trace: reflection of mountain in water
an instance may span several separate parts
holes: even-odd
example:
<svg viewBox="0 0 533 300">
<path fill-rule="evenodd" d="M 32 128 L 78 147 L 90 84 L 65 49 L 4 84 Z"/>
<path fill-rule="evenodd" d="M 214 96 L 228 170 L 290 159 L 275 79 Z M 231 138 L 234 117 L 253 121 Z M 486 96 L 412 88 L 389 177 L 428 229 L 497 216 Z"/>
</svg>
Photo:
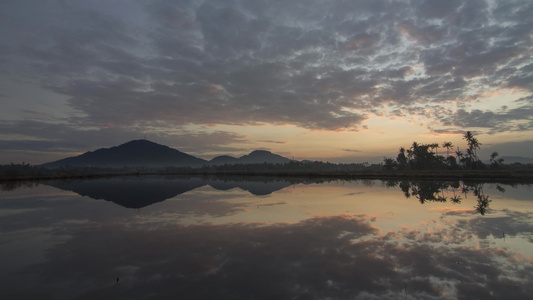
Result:
<svg viewBox="0 0 533 300">
<path fill-rule="evenodd" d="M 247 191 L 255 195 L 266 195 L 270 194 L 275 191 L 280 190 L 287 187 L 293 183 L 286 181 L 274 181 L 270 182 L 258 181 L 209 181 L 208 184 L 212 187 L 218 190 L 229 190 L 235 188 L 239 188 L 243 190 Z"/>
<path fill-rule="evenodd" d="M 79 181 L 69 181 L 47 182 L 46 184 L 63 190 L 67 190 L 95 199 L 102 199 L 116 203 L 127 208 L 141 208 L 174 197 L 178 195 L 205 185 L 204 181 L 198 178 L 183 179 L 177 180 L 158 178 L 140 178 L 129 177 L 125 178 L 109 178 Z"/>
<path fill-rule="evenodd" d="M 182 177 L 169 179 L 160 177 L 141 178 L 135 177 L 119 177 L 114 178 L 103 178 L 90 180 L 70 181 L 61 181 L 47 182 L 44 184 L 64 190 L 72 191 L 82 196 L 87 196 L 94 199 L 101 199 L 113 202 L 127 208 L 141 208 L 176 196 L 203 186 L 208 185 L 219 190 L 226 190 L 237 188 L 247 191 L 255 195 L 267 195 L 273 192 L 284 188 L 290 186 L 293 182 L 285 181 L 263 181 L 229 180 L 225 181 L 213 179 L 209 180 L 196 177 Z"/>
</svg>

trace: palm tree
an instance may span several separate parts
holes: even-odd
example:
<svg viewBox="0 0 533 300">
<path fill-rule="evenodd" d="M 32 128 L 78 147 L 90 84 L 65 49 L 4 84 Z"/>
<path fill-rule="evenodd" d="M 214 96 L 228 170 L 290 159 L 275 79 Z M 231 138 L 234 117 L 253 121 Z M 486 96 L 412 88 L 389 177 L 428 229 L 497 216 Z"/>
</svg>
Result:
<svg viewBox="0 0 533 300">
<path fill-rule="evenodd" d="M 447 141 L 443 142 L 442 147 L 445 148 L 446 148 L 447 152 L 447 156 L 449 156 L 449 153 L 450 149 L 453 149 L 453 145 L 452 142 L 445 142 Z"/>
<path fill-rule="evenodd" d="M 467 141 L 470 145 L 469 141 L 473 138 L 473 134 L 469 131 L 467 131 L 464 135 L 464 139 L 467 140 Z"/>
<path fill-rule="evenodd" d="M 406 150 L 408 159 L 410 160 L 412 159 L 414 154 L 412 149 L 408 149 Z"/>
<path fill-rule="evenodd" d="M 464 153 L 461 151 L 460 151 L 459 147 L 457 147 L 457 151 L 455 153 L 459 161 L 460 162 L 464 164 Z"/>
<path fill-rule="evenodd" d="M 480 149 L 481 144 L 476 137 L 473 137 L 471 140 L 471 146 L 473 153 L 474 156 L 477 161 L 478 159 L 476 149 Z"/>
<path fill-rule="evenodd" d="M 418 149 L 419 145 L 417 142 L 413 142 L 411 149 L 413 150 L 413 152 Z"/>
<path fill-rule="evenodd" d="M 500 154 L 496 151 L 494 151 L 490 156 L 490 160 L 492 164 L 493 167 L 496 167 L 502 164 L 504 160 L 503 158 L 497 159 L 496 159 L 499 155 Z"/>
<path fill-rule="evenodd" d="M 496 157 L 500 155 L 499 154 L 497 151 L 494 151 L 490 156 L 490 160 L 492 163 L 496 162 Z"/>
<path fill-rule="evenodd" d="M 439 152 L 434 150 L 438 150 L 439 146 L 439 144 L 437 143 L 433 143 L 428 146 L 433 150 L 431 151 L 435 151 L 435 154 L 439 154 L 437 153 Z"/>
<path fill-rule="evenodd" d="M 397 156 L 396 160 L 400 169 L 403 169 L 407 167 L 408 160 L 405 154 L 406 151 L 404 147 L 401 147 L 399 150 L 398 156 Z"/>
<path fill-rule="evenodd" d="M 480 149 L 481 143 L 479 143 L 478 139 L 469 131 L 468 131 L 464 134 L 464 138 L 467 142 L 468 146 L 467 152 L 469 156 L 472 161 L 477 161 L 479 160 L 477 156 L 476 149 Z"/>
</svg>

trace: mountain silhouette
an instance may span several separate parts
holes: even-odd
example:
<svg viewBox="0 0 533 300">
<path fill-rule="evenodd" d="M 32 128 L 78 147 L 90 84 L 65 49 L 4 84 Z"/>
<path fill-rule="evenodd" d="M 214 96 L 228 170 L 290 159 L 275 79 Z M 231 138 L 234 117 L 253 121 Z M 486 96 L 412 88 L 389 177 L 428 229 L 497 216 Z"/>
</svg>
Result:
<svg viewBox="0 0 533 300">
<path fill-rule="evenodd" d="M 248 154 L 243 156 L 239 158 L 239 163 L 250 164 L 265 163 L 282 164 L 291 162 L 291 160 L 289 159 L 265 150 L 256 150 Z"/>
<path fill-rule="evenodd" d="M 218 156 L 212 159 L 207 163 L 210 165 L 216 165 L 233 164 L 237 164 L 239 159 L 231 156 L 225 155 L 221 155 L 223 156 Z"/>
<path fill-rule="evenodd" d="M 87 152 L 81 155 L 43 164 L 42 167 L 55 168 L 68 166 L 75 167 L 111 167 L 115 168 L 126 167 L 147 167 L 156 168 L 169 167 L 200 166 L 204 165 L 207 161 L 179 151 L 175 149 L 146 140 L 134 140 L 121 145 L 109 148 L 104 148 Z"/>
<path fill-rule="evenodd" d="M 504 159 L 504 164 L 511 164 L 515 163 L 528 164 L 533 164 L 533 159 L 528 157 L 512 156 L 502 156 L 501 158 Z M 501 157 L 497 157 L 499 158 Z"/>
<path fill-rule="evenodd" d="M 262 150 L 255 150 L 248 154 L 237 158 L 225 155 L 216 157 L 210 160 L 208 164 L 213 165 L 236 164 L 259 164 L 266 163 L 279 164 L 283 164 L 291 162 L 292 160 L 276 154 L 271 153 L 270 151 Z"/>
</svg>

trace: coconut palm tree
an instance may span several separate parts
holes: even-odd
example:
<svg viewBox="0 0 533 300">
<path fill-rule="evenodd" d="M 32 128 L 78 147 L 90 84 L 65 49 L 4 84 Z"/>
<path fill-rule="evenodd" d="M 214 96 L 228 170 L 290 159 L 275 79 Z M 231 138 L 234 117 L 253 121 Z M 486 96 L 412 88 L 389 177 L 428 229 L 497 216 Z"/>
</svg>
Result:
<svg viewBox="0 0 533 300">
<path fill-rule="evenodd" d="M 406 151 L 404 147 L 401 147 L 399 150 L 398 156 L 397 156 L 396 160 L 398 164 L 399 169 L 403 169 L 407 167 L 408 161 L 408 160 L 405 154 Z"/>
<path fill-rule="evenodd" d="M 471 163 L 479 161 L 476 150 L 480 149 L 481 143 L 479 143 L 478 139 L 469 131 L 468 131 L 464 134 L 464 138 L 467 142 L 468 146 L 467 153 L 470 163 Z M 474 164 L 472 164 L 472 167 L 474 167 Z"/>
<path fill-rule="evenodd" d="M 439 154 L 438 153 L 439 144 L 437 143 L 433 143 L 429 145 L 429 146 L 435 154 Z"/>
<path fill-rule="evenodd" d="M 467 131 L 464 135 L 464 139 L 468 141 L 466 142 L 470 144 L 469 142 L 473 137 L 473 133 L 472 135 L 471 131 Z"/>
<path fill-rule="evenodd" d="M 470 145 L 473 152 L 473 157 L 474 155 L 475 160 L 479 160 L 477 156 L 477 149 L 480 149 L 481 144 L 476 137 L 473 137 L 471 140 L 471 145 Z"/>
<path fill-rule="evenodd" d="M 447 141 L 443 142 L 442 147 L 445 148 L 446 148 L 447 154 L 448 157 L 449 155 L 450 148 L 451 149 L 453 149 L 453 145 L 452 142 L 445 142 Z"/>
<path fill-rule="evenodd" d="M 461 151 L 460 151 L 459 147 L 457 147 L 457 151 L 455 153 L 459 161 L 459 162 L 463 163 L 463 165 L 465 164 L 465 160 L 464 153 Z"/>
<path fill-rule="evenodd" d="M 497 159 L 497 158 L 499 155 L 500 154 L 496 151 L 494 151 L 490 156 L 490 160 L 492 164 L 493 167 L 497 167 L 503 163 L 504 159 L 502 158 Z"/>
</svg>

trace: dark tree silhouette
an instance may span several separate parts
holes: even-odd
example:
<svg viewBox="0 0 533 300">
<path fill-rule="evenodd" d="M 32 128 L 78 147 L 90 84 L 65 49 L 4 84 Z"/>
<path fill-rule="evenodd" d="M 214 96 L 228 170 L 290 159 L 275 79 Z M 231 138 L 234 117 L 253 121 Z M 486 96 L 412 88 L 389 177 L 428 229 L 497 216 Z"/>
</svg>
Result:
<svg viewBox="0 0 533 300">
<path fill-rule="evenodd" d="M 450 149 L 453 149 L 453 145 L 452 142 L 445 142 L 447 141 L 443 142 L 442 147 L 446 149 L 447 153 L 447 156 L 449 156 Z"/>
<path fill-rule="evenodd" d="M 504 159 L 502 158 L 497 159 L 497 158 L 499 155 L 499 153 L 495 151 L 490 155 L 491 166 L 494 168 L 496 168 L 503 164 Z"/>
<path fill-rule="evenodd" d="M 467 131 L 463 137 L 467 143 L 466 153 L 464 153 L 457 148 L 455 155 L 450 155 L 450 150 L 454 149 L 452 142 L 443 141 L 442 147 L 446 149 L 446 157 L 439 155 L 438 151 L 439 143 L 421 144 L 415 141 L 408 150 L 403 147 L 399 148 L 399 152 L 396 159 L 384 157 L 384 170 L 402 170 L 407 169 L 416 170 L 439 169 L 459 169 L 461 164 L 463 168 L 474 169 L 482 169 L 486 167 L 479 159 L 476 152 L 482 145 L 471 131 Z M 494 167 L 501 164 L 502 160 L 496 160 L 496 158 L 491 156 Z"/>
</svg>

